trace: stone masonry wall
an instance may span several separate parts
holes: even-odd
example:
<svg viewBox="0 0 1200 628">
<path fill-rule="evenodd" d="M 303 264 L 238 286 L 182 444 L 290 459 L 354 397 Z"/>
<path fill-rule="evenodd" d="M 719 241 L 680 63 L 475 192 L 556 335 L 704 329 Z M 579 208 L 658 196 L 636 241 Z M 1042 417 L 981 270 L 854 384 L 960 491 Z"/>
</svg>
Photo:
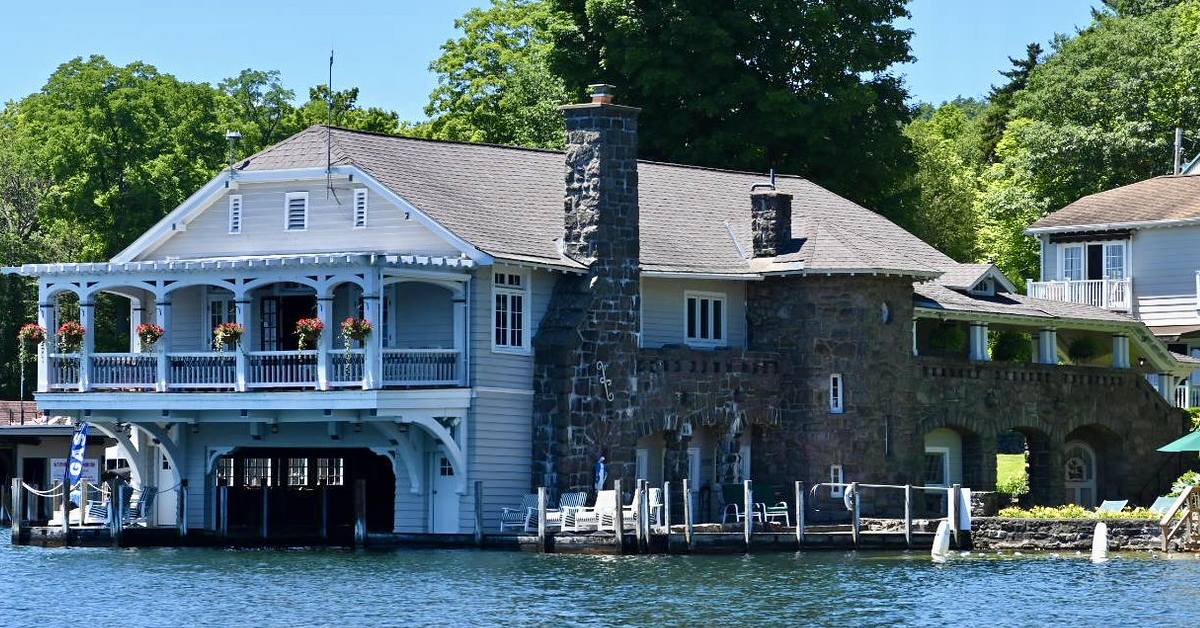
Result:
<svg viewBox="0 0 1200 628">
<path fill-rule="evenodd" d="M 990 517 L 973 519 L 971 537 L 973 549 L 981 551 L 1090 551 L 1097 520 L 1079 519 L 1024 519 Z M 1110 551 L 1142 550 L 1159 550 L 1161 546 L 1161 530 L 1156 521 L 1143 519 L 1106 519 Z"/>
</svg>

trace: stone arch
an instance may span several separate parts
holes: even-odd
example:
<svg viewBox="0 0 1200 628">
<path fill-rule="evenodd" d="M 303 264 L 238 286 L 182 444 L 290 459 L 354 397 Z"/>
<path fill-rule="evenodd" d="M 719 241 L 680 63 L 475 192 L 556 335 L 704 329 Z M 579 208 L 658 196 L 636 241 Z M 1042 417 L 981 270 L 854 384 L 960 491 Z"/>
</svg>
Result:
<svg viewBox="0 0 1200 628">
<path fill-rule="evenodd" d="M 1079 426 L 1065 435 L 1062 447 L 1062 459 L 1059 471 L 1066 481 L 1067 465 L 1074 465 L 1073 455 L 1074 445 L 1081 445 L 1085 454 L 1089 453 L 1093 456 L 1095 493 L 1085 506 L 1094 506 L 1106 499 L 1129 499 L 1128 495 L 1122 495 L 1123 487 L 1122 482 L 1126 477 L 1126 463 L 1123 448 L 1123 438 L 1112 429 L 1099 423 Z M 1064 490 L 1063 501 L 1079 501 L 1079 496 L 1073 491 Z"/>
<path fill-rule="evenodd" d="M 924 452 L 925 437 L 931 433 L 941 430 L 949 430 L 957 435 L 960 445 L 961 471 L 957 474 L 951 474 L 954 483 L 977 490 L 989 490 L 995 487 L 994 464 L 986 464 L 986 460 L 994 460 L 995 447 L 994 432 L 980 420 L 964 416 L 962 420 L 942 419 L 926 420 L 921 423 L 918 436 L 921 440 L 920 452 Z M 922 462 L 915 475 L 918 482 L 923 483 L 926 476 L 924 466 L 927 460 L 922 456 Z"/>
<path fill-rule="evenodd" d="M 998 426 L 996 434 L 997 454 L 1021 454 L 1024 458 L 1024 467 L 1030 491 L 1019 498 L 1022 505 L 1048 505 L 1055 501 L 1060 481 L 1055 448 L 1051 436 L 1044 428 L 1023 424 Z M 997 457 L 997 482 L 999 482 L 999 461 Z"/>
</svg>

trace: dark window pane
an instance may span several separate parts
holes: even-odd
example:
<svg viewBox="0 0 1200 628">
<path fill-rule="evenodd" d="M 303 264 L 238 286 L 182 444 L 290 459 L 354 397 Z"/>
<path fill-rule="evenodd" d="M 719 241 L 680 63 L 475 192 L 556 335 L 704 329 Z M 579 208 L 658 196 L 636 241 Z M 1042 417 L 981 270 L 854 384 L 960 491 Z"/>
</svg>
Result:
<svg viewBox="0 0 1200 628">
<path fill-rule="evenodd" d="M 709 308 L 712 302 L 707 299 L 699 299 L 700 318 L 698 337 L 702 339 L 711 339 L 710 324 L 710 313 Z"/>
<path fill-rule="evenodd" d="M 719 300 L 713 300 L 712 336 L 713 340 L 722 340 L 723 334 L 723 302 Z"/>
<path fill-rule="evenodd" d="M 696 298 L 688 298 L 687 301 L 687 323 L 686 321 L 687 330 L 686 334 L 688 338 L 696 338 Z"/>
</svg>

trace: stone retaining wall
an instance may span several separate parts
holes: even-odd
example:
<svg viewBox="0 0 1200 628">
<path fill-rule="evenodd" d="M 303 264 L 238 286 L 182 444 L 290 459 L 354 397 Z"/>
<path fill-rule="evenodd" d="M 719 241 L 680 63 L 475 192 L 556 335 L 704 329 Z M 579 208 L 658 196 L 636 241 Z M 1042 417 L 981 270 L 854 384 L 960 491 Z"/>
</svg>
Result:
<svg viewBox="0 0 1200 628">
<path fill-rule="evenodd" d="M 1019 551 L 1090 551 L 1097 519 L 1028 519 L 987 517 L 972 519 L 972 543 L 975 550 Z M 1161 531 L 1156 521 L 1145 519 L 1105 519 L 1108 528 L 1109 546 L 1111 551 L 1148 550 L 1157 550 L 1161 548 Z"/>
</svg>

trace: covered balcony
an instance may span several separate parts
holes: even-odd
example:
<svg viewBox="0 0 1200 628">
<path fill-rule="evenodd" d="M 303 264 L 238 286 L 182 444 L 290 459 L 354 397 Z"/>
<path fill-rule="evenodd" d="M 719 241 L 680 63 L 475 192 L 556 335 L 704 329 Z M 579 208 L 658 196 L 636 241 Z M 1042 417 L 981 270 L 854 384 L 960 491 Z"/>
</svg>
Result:
<svg viewBox="0 0 1200 628">
<path fill-rule="evenodd" d="M 1036 281 L 1027 282 L 1029 297 L 1088 305 L 1116 311 L 1130 311 L 1132 306 L 1132 282 L 1131 278 L 1111 279 Z"/>
<path fill-rule="evenodd" d="M 39 323 L 47 334 L 38 351 L 38 388 L 40 392 L 212 392 L 457 387 L 466 385 L 467 291 L 471 261 L 462 259 L 348 254 L 109 264 L 41 265 L 22 267 L 19 272 L 39 277 Z M 342 320 L 368 321 L 371 330 L 360 338 L 342 334 Z M 81 338 L 56 338 L 61 324 L 76 320 L 84 331 Z M 97 329 L 109 330 L 97 348 Z M 235 338 L 216 332 L 221 325 Z M 310 330 L 324 326 L 318 336 Z"/>
</svg>

